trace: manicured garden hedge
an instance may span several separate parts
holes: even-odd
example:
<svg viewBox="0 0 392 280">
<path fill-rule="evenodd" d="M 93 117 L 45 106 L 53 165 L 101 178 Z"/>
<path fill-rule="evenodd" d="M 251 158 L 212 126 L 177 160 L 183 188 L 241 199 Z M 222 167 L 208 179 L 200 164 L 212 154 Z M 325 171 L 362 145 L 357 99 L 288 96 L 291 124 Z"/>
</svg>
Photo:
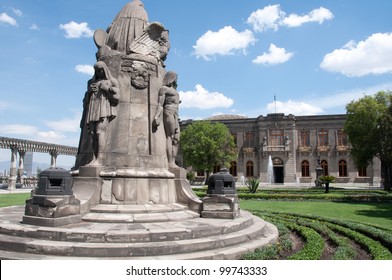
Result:
<svg viewBox="0 0 392 280">
<path fill-rule="evenodd" d="M 278 226 L 280 234 L 280 238 L 279 243 L 243 256 L 243 259 L 278 259 L 303 260 L 316 260 L 320 259 L 325 249 L 326 240 L 333 245 L 335 250 L 331 259 L 340 260 L 349 260 L 357 258 L 357 252 L 353 244 L 357 244 L 360 248 L 368 253 L 371 259 L 380 260 L 392 260 L 392 231 L 390 230 L 364 224 L 313 215 L 298 214 L 281 212 L 257 211 L 252 211 L 252 213 Z M 304 245 L 302 249 L 297 252 L 290 253 L 291 248 L 289 246 L 283 247 L 278 245 L 282 242 L 290 244 L 288 230 L 294 232 L 302 238 Z M 281 232 L 282 224 L 284 230 Z"/>
</svg>

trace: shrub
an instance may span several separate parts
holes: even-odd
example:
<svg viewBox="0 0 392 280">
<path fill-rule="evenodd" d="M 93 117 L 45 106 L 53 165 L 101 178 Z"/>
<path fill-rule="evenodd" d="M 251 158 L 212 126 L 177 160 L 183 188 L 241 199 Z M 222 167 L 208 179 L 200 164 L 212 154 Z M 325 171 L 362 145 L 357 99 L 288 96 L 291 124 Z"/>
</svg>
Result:
<svg viewBox="0 0 392 280">
<path fill-rule="evenodd" d="M 377 241 L 370 238 L 360 233 L 345 227 L 334 224 L 328 224 L 329 227 L 338 232 L 345 235 L 351 239 L 358 243 L 368 251 L 373 257 L 373 259 L 378 260 L 390 260 L 392 259 L 392 255 L 390 251 Z"/>
<path fill-rule="evenodd" d="M 323 175 L 325 176 L 321 176 L 318 178 L 323 184 L 326 183 L 333 183 L 336 179 L 336 177 L 328 175 Z"/>
<path fill-rule="evenodd" d="M 250 179 L 246 179 L 245 183 L 248 188 L 248 189 L 250 193 L 256 193 L 257 190 L 259 186 L 260 182 L 261 181 L 257 178 L 248 178 Z"/>
<path fill-rule="evenodd" d="M 191 182 L 195 179 L 195 175 L 194 172 L 188 172 L 186 175 L 187 180 Z"/>
</svg>

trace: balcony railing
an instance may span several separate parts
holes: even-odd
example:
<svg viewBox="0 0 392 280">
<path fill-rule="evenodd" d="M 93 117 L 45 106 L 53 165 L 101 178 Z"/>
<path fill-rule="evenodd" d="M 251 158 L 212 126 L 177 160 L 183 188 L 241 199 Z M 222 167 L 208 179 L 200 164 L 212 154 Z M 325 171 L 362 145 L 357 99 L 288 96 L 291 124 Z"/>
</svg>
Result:
<svg viewBox="0 0 392 280">
<path fill-rule="evenodd" d="M 290 151 L 289 146 L 266 146 L 265 149 L 265 151 L 270 152 L 277 152 Z"/>
<path fill-rule="evenodd" d="M 312 151 L 313 147 L 312 149 L 312 146 L 299 146 L 298 149 L 299 152 L 308 152 Z"/>
<path fill-rule="evenodd" d="M 321 146 L 317 146 L 317 151 L 320 152 L 327 152 L 331 150 L 331 147 L 328 145 L 323 145 Z"/>
</svg>

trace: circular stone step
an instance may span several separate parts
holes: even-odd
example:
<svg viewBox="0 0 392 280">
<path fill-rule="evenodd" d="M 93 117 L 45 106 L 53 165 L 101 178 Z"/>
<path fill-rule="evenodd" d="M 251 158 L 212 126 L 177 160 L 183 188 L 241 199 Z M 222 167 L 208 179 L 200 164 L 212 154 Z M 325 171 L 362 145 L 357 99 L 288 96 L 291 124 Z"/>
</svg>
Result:
<svg viewBox="0 0 392 280">
<path fill-rule="evenodd" d="M 125 205 L 103 204 L 99 204 L 95 206 L 91 209 L 91 213 L 129 213 L 133 214 L 156 213 L 164 213 L 171 212 L 188 210 L 187 206 L 177 203 L 171 203 L 169 204 L 156 204 L 134 205 Z"/>
<path fill-rule="evenodd" d="M 177 259 L 230 259 L 239 258 L 241 254 L 277 241 L 278 233 L 275 227 L 245 211 L 241 211 L 241 217 L 235 220 L 209 219 L 199 217 L 185 220 L 166 222 L 124 223 L 102 223 L 83 221 L 79 223 L 60 227 L 46 227 L 30 225 L 21 223 L 24 207 L 9 207 L 0 209 L 0 251 L 0 259 L 38 259 L 63 258 L 107 258 L 130 259 L 147 258 L 154 259 L 158 258 Z"/>
<path fill-rule="evenodd" d="M 100 223 L 144 223 L 161 222 L 178 221 L 198 218 L 200 214 L 188 210 L 186 206 L 178 203 L 173 203 L 169 204 L 125 205 L 100 204 L 92 208 L 91 212 L 82 217 L 82 221 Z"/>
<path fill-rule="evenodd" d="M 117 213 L 89 213 L 82 217 L 82 221 L 88 222 L 103 223 L 141 223 L 166 222 L 184 220 L 191 219 L 199 217 L 199 214 L 186 210 L 188 211 L 183 211 L 160 213 L 133 214 Z"/>
</svg>

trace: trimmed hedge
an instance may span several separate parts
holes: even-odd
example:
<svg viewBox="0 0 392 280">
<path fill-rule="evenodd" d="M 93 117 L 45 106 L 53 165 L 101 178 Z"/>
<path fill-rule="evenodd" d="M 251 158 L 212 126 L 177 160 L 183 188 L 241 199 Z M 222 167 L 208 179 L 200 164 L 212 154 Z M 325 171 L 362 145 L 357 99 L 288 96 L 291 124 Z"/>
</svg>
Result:
<svg viewBox="0 0 392 280">
<path fill-rule="evenodd" d="M 298 201 L 307 200 L 316 200 L 339 201 L 363 201 L 370 202 L 368 201 L 377 202 L 387 202 L 392 201 L 392 196 L 388 195 L 350 195 L 329 193 L 327 194 L 277 194 L 257 193 L 253 194 L 247 193 L 238 193 L 238 198 L 246 200 L 252 199 L 269 200 L 273 199 L 276 200 L 300 200 Z"/>
<path fill-rule="evenodd" d="M 261 216 L 266 220 L 274 224 L 278 228 L 279 234 L 279 242 L 274 244 L 269 245 L 261 249 L 256 249 L 254 252 L 243 255 L 241 259 L 246 260 L 277 260 L 282 253 L 290 251 L 293 247 L 293 243 L 290 237 L 290 230 L 282 223 L 269 217 Z"/>
<path fill-rule="evenodd" d="M 329 227 L 339 232 L 340 233 L 345 235 L 359 244 L 368 250 L 375 260 L 391 260 L 392 258 L 392 253 L 379 242 L 368 237 L 360 233 L 345 227 L 339 225 L 333 224 L 329 224 Z"/>
<path fill-rule="evenodd" d="M 392 194 L 384 191 L 376 190 L 354 190 L 330 189 L 330 192 L 326 194 L 323 189 L 318 188 L 308 189 L 293 189 L 279 190 L 281 189 L 273 190 L 259 190 L 254 193 L 250 193 L 248 189 L 242 188 L 238 188 L 237 193 L 239 198 L 245 200 L 255 199 L 260 200 L 285 200 L 292 201 L 315 200 L 338 201 L 352 202 L 356 201 L 361 202 L 392 202 Z M 207 190 L 206 186 L 201 188 L 192 188 L 196 195 L 202 198 L 206 195 Z"/>
<path fill-rule="evenodd" d="M 288 258 L 298 260 L 312 260 L 319 259 L 322 255 L 325 242 L 324 238 L 331 241 L 337 248 L 332 259 L 341 260 L 355 259 L 356 255 L 356 251 L 351 246 L 350 239 L 356 243 L 371 254 L 372 258 L 376 260 L 392 260 L 392 252 L 391 247 L 392 232 L 388 230 L 375 227 L 368 225 L 312 215 L 300 214 L 292 214 L 281 212 L 252 211 L 252 213 L 275 224 L 283 225 L 296 232 L 305 239 L 305 244 L 302 250 Z M 275 248 L 268 248 L 268 259 L 277 259 L 282 251 L 275 246 Z M 253 255 L 249 255 L 249 259 L 265 259 L 266 253 L 263 248 Z M 286 230 L 284 237 L 280 235 L 279 240 L 289 239 L 289 235 Z M 285 250 L 289 251 L 290 247 Z"/>
</svg>

